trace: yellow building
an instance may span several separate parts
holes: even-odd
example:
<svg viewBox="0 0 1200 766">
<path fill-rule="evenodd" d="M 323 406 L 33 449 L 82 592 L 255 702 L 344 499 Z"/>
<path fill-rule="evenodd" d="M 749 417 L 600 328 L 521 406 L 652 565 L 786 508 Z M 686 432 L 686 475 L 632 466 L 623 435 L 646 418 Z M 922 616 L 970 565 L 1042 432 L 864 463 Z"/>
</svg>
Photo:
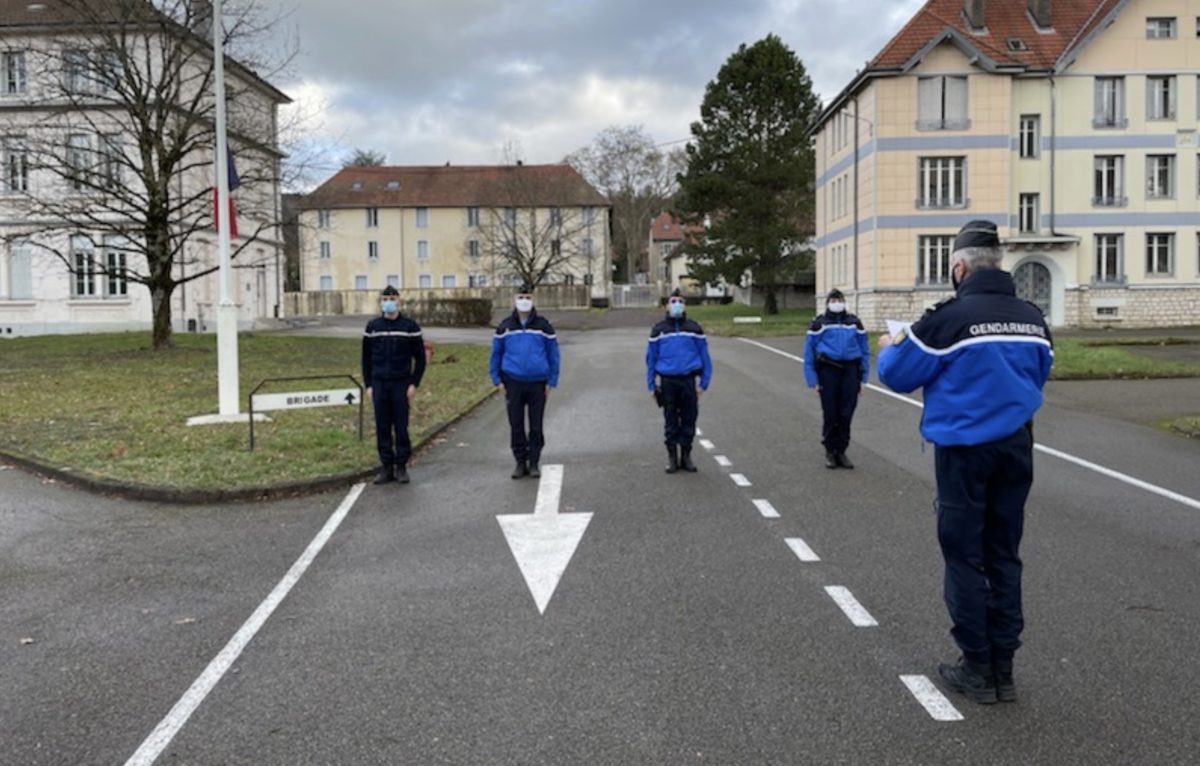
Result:
<svg viewBox="0 0 1200 766">
<path fill-rule="evenodd" d="M 592 297 L 606 297 L 611 276 L 609 203 L 569 165 L 518 165 L 500 166 L 397 166 L 345 168 L 300 201 L 300 266 L 302 291 L 379 291 L 389 284 L 403 290 L 486 288 L 518 285 L 522 273 L 536 276 L 540 285 L 590 285 Z"/>
<path fill-rule="evenodd" d="M 1013 273 L 1021 296 L 1039 305 L 1054 326 L 1148 326 L 1200 323 L 1200 150 L 1197 143 L 1200 85 L 1200 0 L 930 0 L 828 107 L 815 129 L 817 204 L 817 296 L 836 286 L 846 292 L 852 309 L 876 329 L 888 318 L 910 319 L 950 293 L 948 260 L 954 233 L 969 219 L 986 219 L 999 225 L 1005 252 L 1004 267 Z"/>
</svg>

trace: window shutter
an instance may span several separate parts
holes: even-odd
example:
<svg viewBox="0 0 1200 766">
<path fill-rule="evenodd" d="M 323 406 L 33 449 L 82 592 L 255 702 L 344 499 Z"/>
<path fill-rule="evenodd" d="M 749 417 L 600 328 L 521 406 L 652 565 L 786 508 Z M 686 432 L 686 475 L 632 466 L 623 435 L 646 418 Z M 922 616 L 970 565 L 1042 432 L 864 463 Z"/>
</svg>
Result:
<svg viewBox="0 0 1200 766">
<path fill-rule="evenodd" d="M 941 77 L 927 77 L 918 80 L 918 121 L 923 126 L 941 122 Z"/>
<path fill-rule="evenodd" d="M 955 127 L 965 127 L 967 123 L 967 77 L 946 77 L 946 100 L 945 119 Z"/>
</svg>

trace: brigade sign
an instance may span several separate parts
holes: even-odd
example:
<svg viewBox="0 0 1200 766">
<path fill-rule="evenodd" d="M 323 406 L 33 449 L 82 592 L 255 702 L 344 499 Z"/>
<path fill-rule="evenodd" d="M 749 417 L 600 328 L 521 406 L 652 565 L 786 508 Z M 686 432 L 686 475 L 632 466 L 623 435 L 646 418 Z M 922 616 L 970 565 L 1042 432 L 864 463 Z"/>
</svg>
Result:
<svg viewBox="0 0 1200 766">
<path fill-rule="evenodd" d="M 357 388 L 333 389 L 332 390 L 263 394 L 256 394 L 251 397 L 252 409 L 256 411 L 280 410 L 318 407 L 355 405 L 359 403 L 360 392 Z"/>
</svg>

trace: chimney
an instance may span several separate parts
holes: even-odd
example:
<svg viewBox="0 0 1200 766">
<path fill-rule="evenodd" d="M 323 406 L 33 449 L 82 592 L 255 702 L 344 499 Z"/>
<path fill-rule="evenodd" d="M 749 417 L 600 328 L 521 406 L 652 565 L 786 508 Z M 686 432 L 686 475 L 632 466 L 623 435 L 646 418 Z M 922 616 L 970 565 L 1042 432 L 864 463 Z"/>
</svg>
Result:
<svg viewBox="0 0 1200 766">
<path fill-rule="evenodd" d="M 973 31 L 981 31 L 985 29 L 985 0 L 964 0 L 964 14 L 969 28 Z"/>
<path fill-rule="evenodd" d="M 1052 26 L 1052 4 L 1051 0 L 1027 0 L 1027 8 L 1029 13 L 1039 28 L 1044 29 L 1050 29 Z"/>
</svg>

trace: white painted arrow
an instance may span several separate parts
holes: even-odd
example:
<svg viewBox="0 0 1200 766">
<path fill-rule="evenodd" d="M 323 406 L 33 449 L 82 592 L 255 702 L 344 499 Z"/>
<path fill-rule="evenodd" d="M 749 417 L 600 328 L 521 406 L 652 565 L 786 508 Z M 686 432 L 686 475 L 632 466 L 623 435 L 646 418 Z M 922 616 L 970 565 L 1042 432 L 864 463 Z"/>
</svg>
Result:
<svg viewBox="0 0 1200 766">
<path fill-rule="evenodd" d="M 497 519 L 539 610 L 543 614 L 592 517 L 591 513 L 558 514 L 563 478 L 563 465 L 545 465 L 542 466 L 534 514 L 500 515 Z"/>
</svg>

